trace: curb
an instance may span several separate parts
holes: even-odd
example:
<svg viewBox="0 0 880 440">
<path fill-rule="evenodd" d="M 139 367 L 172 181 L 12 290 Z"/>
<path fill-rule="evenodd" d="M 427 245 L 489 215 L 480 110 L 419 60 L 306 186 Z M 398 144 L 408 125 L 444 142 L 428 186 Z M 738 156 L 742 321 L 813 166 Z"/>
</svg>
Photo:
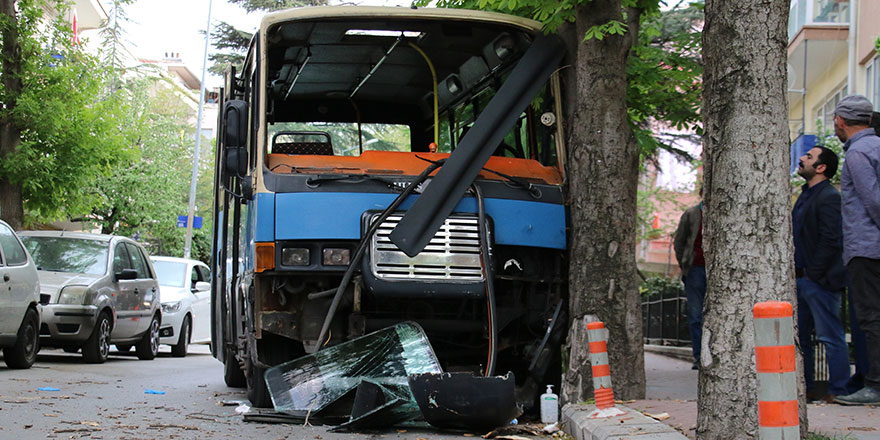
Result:
<svg viewBox="0 0 880 440">
<path fill-rule="evenodd" d="M 644 440 L 688 440 L 685 436 L 666 424 L 644 415 L 639 411 L 620 405 L 616 406 L 626 413 L 615 417 L 593 419 L 589 416 L 592 411 L 596 409 L 595 405 L 587 404 L 567 404 L 562 409 L 562 425 L 565 432 L 577 440 L 633 439 Z"/>
<path fill-rule="evenodd" d="M 644 344 L 644 351 L 658 354 L 691 362 L 695 361 L 694 360 L 691 347 L 666 346 L 650 344 Z"/>
</svg>

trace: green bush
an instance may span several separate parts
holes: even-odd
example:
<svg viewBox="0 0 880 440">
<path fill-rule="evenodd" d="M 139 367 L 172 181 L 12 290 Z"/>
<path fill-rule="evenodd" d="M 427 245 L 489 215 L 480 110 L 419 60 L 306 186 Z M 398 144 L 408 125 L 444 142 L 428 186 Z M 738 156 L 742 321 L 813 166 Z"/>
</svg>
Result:
<svg viewBox="0 0 880 440">
<path fill-rule="evenodd" d="M 667 297 L 684 296 L 684 286 L 678 277 L 673 278 L 657 276 L 653 276 L 647 278 L 639 287 L 640 293 L 645 299 L 656 295 L 660 295 Z"/>
</svg>

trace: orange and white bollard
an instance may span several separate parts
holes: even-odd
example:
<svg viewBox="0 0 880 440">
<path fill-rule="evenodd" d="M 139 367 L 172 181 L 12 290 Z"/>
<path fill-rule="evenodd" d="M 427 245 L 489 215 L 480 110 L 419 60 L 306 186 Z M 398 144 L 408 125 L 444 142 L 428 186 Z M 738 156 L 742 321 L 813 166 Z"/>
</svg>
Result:
<svg viewBox="0 0 880 440">
<path fill-rule="evenodd" d="M 793 313 L 792 305 L 787 302 L 772 301 L 755 304 L 753 311 L 754 319 L 756 364 L 758 383 L 758 399 L 759 439 L 764 440 L 791 440 L 800 439 L 795 356 Z"/>
<path fill-rule="evenodd" d="M 610 369 L 607 348 L 607 332 L 602 321 L 587 323 L 587 329 L 595 399 L 597 409 L 590 414 L 590 417 L 595 418 L 611 417 L 618 415 L 625 413 L 614 406 L 614 397 L 610 374 Z"/>
</svg>

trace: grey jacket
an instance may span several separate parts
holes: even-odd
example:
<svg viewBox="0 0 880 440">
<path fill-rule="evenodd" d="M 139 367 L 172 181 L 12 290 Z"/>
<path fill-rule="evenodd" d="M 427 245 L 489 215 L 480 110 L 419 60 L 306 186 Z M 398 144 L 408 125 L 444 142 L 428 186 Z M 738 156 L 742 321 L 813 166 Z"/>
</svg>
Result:
<svg viewBox="0 0 880 440">
<path fill-rule="evenodd" d="M 699 204 L 687 209 L 682 215 L 680 219 L 679 224 L 674 235 L 674 251 L 681 270 L 682 277 L 686 276 L 694 260 L 694 251 L 693 247 L 698 233 L 701 222 L 701 205 Z"/>
<path fill-rule="evenodd" d="M 846 153 L 841 176 L 841 187 L 844 249 L 843 250 L 843 260 L 847 265 L 853 257 L 862 257 L 880 260 L 880 139 L 871 127 L 858 132 L 848 139 L 844 146 Z"/>
</svg>

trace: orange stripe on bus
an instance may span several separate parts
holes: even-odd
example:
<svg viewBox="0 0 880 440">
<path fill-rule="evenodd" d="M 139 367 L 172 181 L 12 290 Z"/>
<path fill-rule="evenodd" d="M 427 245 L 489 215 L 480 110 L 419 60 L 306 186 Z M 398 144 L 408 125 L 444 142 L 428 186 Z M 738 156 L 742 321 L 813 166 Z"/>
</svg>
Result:
<svg viewBox="0 0 880 440">
<path fill-rule="evenodd" d="M 795 345 L 786 345 L 783 346 L 755 347 L 756 353 L 756 362 L 757 372 L 762 373 L 783 373 L 795 371 Z"/>
<path fill-rule="evenodd" d="M 589 347 L 590 353 L 602 353 L 607 352 L 607 346 L 606 341 L 602 340 L 601 341 L 591 342 L 589 342 Z"/>
<path fill-rule="evenodd" d="M 754 318 L 776 318 L 791 317 L 793 314 L 793 308 L 790 303 L 781 301 L 770 301 L 756 304 L 753 309 Z"/>
<path fill-rule="evenodd" d="M 799 425 L 798 408 L 798 400 L 790 400 L 788 401 L 759 401 L 758 406 L 759 424 L 763 427 L 787 427 Z"/>
<path fill-rule="evenodd" d="M 609 365 L 605 364 L 606 365 L 596 365 L 592 366 L 592 373 L 593 377 L 599 377 L 610 376 L 610 369 Z"/>
<path fill-rule="evenodd" d="M 324 174 L 329 173 L 395 175 L 419 175 L 430 163 L 418 157 L 434 161 L 448 158 L 450 153 L 367 151 L 359 156 L 301 155 L 271 154 L 267 155 L 267 165 L 269 169 L 282 174 L 294 171 L 303 174 Z M 558 185 L 562 184 L 562 175 L 558 167 L 545 166 L 534 160 L 492 156 L 486 164 L 485 168 L 504 174 L 525 179 L 531 182 Z M 504 180 L 506 179 L 490 172 L 482 171 L 479 177 L 490 180 Z"/>
</svg>

